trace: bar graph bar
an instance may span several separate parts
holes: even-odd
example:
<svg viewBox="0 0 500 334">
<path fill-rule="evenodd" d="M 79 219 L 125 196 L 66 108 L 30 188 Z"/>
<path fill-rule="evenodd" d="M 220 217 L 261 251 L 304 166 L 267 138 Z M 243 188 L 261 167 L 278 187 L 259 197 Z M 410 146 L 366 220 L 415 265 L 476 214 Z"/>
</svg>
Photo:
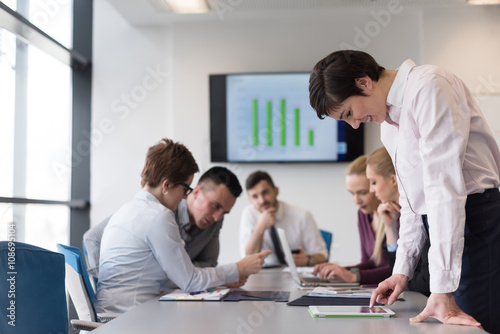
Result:
<svg viewBox="0 0 500 334">
<path fill-rule="evenodd" d="M 281 116 L 281 146 L 286 146 L 286 103 L 284 99 L 281 99 L 281 108 L 280 112 Z"/>
<path fill-rule="evenodd" d="M 295 108 L 294 111 L 294 120 L 295 146 L 299 146 L 300 144 L 300 112 L 299 108 Z"/>
<path fill-rule="evenodd" d="M 225 99 L 215 101 L 225 102 L 225 113 L 226 121 L 225 132 L 220 134 L 222 138 L 225 133 L 225 141 L 215 138 L 212 147 L 216 153 L 217 145 L 225 143 L 227 161 L 264 163 L 266 162 L 343 161 L 339 152 L 345 152 L 339 141 L 341 130 L 335 120 L 323 121 L 318 121 L 315 111 L 310 105 L 310 98 L 308 90 L 310 74 L 304 73 L 287 73 L 270 76 L 266 74 L 238 74 L 225 76 L 226 94 Z M 214 111 L 220 111 L 218 105 L 213 104 Z M 224 151 L 222 146 L 220 150 L 222 156 Z"/>
<path fill-rule="evenodd" d="M 267 146 L 272 146 L 272 103 L 271 101 L 267 101 Z"/>
<path fill-rule="evenodd" d="M 258 101 L 257 99 L 253 99 L 253 146 L 257 147 L 259 143 L 258 136 Z"/>
<path fill-rule="evenodd" d="M 297 147 L 301 146 L 301 132 L 305 131 L 306 136 L 302 140 L 305 143 L 302 145 L 313 147 L 314 145 L 314 129 L 301 129 L 301 125 L 300 108 L 290 108 L 287 118 L 287 103 L 286 99 L 279 99 L 279 110 L 276 110 L 274 115 L 275 121 L 279 116 L 279 121 L 274 123 L 275 131 L 280 130 L 279 145 L 277 141 L 276 144 L 282 147 L 287 147 L 287 126 L 289 127 L 290 135 L 288 139 L 290 142 L 289 144 Z M 269 147 L 273 147 L 273 101 L 269 100 L 265 100 L 265 117 L 262 119 L 265 120 L 265 125 L 259 122 L 259 99 L 252 99 L 252 143 L 255 148 L 261 144 Z M 259 142 L 259 125 L 261 129 L 265 126 L 266 132 L 266 137 Z"/>
</svg>

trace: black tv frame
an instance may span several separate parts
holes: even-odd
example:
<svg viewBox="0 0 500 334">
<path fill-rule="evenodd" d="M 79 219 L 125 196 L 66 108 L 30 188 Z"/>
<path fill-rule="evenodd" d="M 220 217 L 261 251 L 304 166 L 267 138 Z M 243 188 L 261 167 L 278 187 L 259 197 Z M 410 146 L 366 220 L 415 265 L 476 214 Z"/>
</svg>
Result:
<svg viewBox="0 0 500 334">
<path fill-rule="evenodd" d="M 309 73 L 297 71 L 298 72 L 275 72 L 243 73 L 209 74 L 210 134 L 211 162 L 255 163 L 326 163 L 349 162 L 364 154 L 364 124 L 360 124 L 359 129 L 353 129 L 349 124 L 345 123 L 347 150 L 344 160 L 313 160 L 290 161 L 276 160 L 272 161 L 268 160 L 234 161 L 227 160 L 227 137 L 226 106 L 226 76 L 231 75 L 264 74 Z M 318 119 L 318 121 L 329 121 L 327 120 L 322 120 Z"/>
</svg>

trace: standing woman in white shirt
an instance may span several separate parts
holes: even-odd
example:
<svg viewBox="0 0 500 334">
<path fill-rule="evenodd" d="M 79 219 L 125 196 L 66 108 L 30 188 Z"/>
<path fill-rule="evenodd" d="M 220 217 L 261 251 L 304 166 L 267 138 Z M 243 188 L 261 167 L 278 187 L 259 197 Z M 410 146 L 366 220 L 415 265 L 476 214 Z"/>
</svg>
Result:
<svg viewBox="0 0 500 334">
<path fill-rule="evenodd" d="M 470 91 L 458 77 L 438 66 L 417 66 L 409 59 L 397 70 L 385 70 L 366 52 L 345 50 L 334 52 L 316 64 L 310 78 L 310 102 L 320 118 L 329 117 L 347 122 L 354 128 L 365 122 L 380 123 L 382 140 L 393 160 L 397 174 L 401 208 L 400 236 L 393 275 L 379 285 L 372 295 L 371 306 L 376 301 L 392 304 L 408 284 L 427 236 L 421 216 L 426 216 L 431 246 L 429 251 L 430 295 L 425 309 L 410 321 L 419 322 L 433 316 L 444 323 L 480 326 L 491 332 L 500 332 L 500 308 L 497 304 L 500 297 L 500 209 L 499 177 L 500 152 L 484 117 Z"/>
</svg>

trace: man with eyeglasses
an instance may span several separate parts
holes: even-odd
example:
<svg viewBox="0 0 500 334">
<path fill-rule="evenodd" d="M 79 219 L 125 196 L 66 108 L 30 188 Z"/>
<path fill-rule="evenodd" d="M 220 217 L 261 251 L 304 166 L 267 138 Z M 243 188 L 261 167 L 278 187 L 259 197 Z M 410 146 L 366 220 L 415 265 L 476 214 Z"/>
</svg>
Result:
<svg viewBox="0 0 500 334">
<path fill-rule="evenodd" d="M 196 267 L 214 267 L 218 265 L 219 247 L 219 235 L 223 220 L 223 216 L 231 210 L 237 198 L 242 192 L 241 186 L 235 174 L 225 167 L 212 167 L 201 176 L 197 185 L 194 189 L 187 185 L 180 183 L 185 189 L 185 195 L 190 195 L 180 202 L 175 212 L 175 219 L 179 227 L 180 234 L 185 243 L 185 248 L 191 260 Z M 93 276 L 98 278 L 100 249 L 100 244 L 104 229 L 109 222 L 110 216 L 84 234 L 83 243 L 86 250 L 88 271 Z M 232 286 L 245 284 L 244 280 Z"/>
<path fill-rule="evenodd" d="M 185 241 L 185 249 L 196 267 L 216 267 L 219 253 L 219 235 L 223 220 L 223 216 L 231 210 L 242 190 L 241 186 L 235 174 L 225 167 L 212 167 L 201 176 L 195 189 L 188 189 L 190 195 L 179 204 L 178 208 L 175 212 L 175 218 L 179 226 L 182 239 Z"/>
</svg>

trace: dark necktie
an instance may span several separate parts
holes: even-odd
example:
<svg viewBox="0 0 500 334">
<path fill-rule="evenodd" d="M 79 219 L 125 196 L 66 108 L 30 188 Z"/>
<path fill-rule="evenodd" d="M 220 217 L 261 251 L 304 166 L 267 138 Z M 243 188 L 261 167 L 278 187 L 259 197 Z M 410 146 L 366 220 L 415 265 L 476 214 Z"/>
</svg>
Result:
<svg viewBox="0 0 500 334">
<path fill-rule="evenodd" d="M 281 264 L 286 264 L 286 262 L 284 256 L 279 239 L 277 233 L 275 226 L 274 225 L 270 228 L 270 232 L 274 247 L 276 255 L 278 259 Z"/>
</svg>

